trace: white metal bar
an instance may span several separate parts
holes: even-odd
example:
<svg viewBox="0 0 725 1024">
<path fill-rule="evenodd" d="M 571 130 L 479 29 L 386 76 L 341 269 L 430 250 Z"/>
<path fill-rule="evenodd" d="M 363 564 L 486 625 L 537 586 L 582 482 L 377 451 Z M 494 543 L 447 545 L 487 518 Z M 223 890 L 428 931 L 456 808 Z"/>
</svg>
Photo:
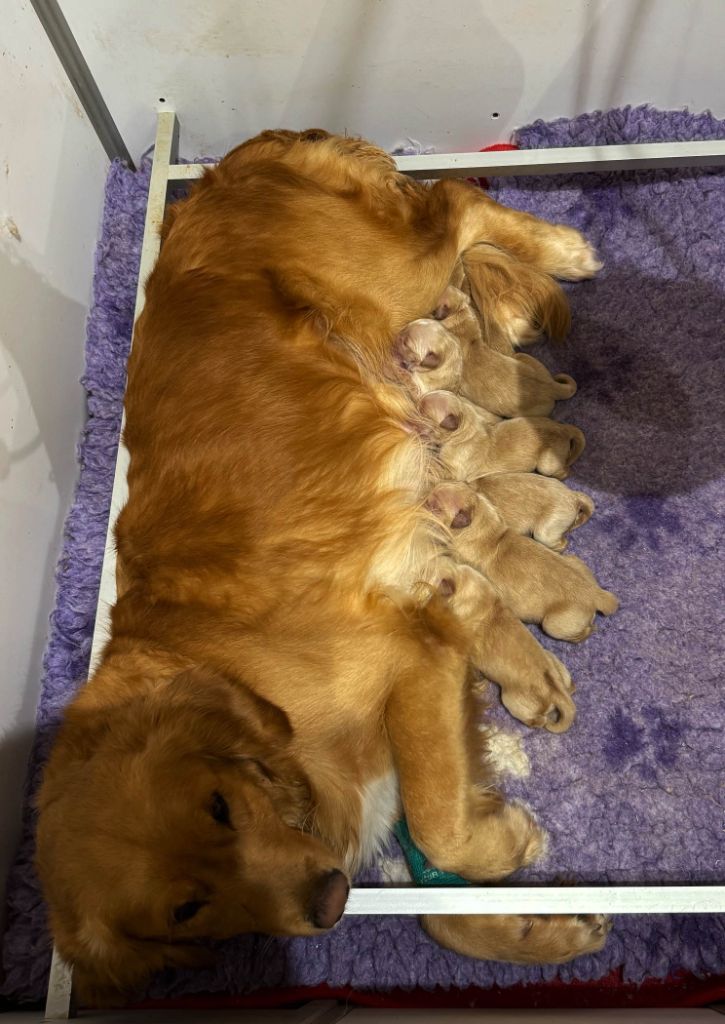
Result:
<svg viewBox="0 0 725 1024">
<path fill-rule="evenodd" d="M 143 309 L 145 297 L 145 283 L 157 259 L 160 247 L 160 231 L 164 216 L 171 161 L 176 159 L 178 125 L 174 111 L 163 111 L 158 114 L 156 139 L 149 187 L 134 314 L 134 324 Z M 116 600 L 116 554 L 114 538 L 114 528 L 118 516 L 128 497 L 127 475 L 129 462 L 128 450 L 119 438 L 106 540 L 90 659 L 89 676 L 94 673 L 109 634 L 110 612 Z M 45 1014 L 48 1020 L 68 1019 L 71 1013 L 72 976 L 70 968 L 62 960 L 54 947 L 52 958 Z M 122 416 L 121 432 L 125 420 Z"/>
<path fill-rule="evenodd" d="M 156 262 L 160 247 L 160 233 L 165 210 L 171 160 L 176 158 L 178 127 L 175 112 L 165 110 L 158 113 L 157 130 L 147 204 L 134 315 L 134 323 L 141 314 L 145 300 L 145 283 Z M 109 634 L 110 612 L 116 600 L 116 557 L 114 531 L 116 520 L 128 497 L 127 477 L 129 462 L 128 450 L 120 439 L 117 456 L 98 602 L 90 659 L 89 675 L 93 674 L 99 662 L 102 651 Z M 121 426 L 121 437 L 125 420 L 124 415 Z"/>
<path fill-rule="evenodd" d="M 568 914 L 572 913 L 655 914 L 725 913 L 725 885 L 519 887 L 464 887 L 386 887 L 352 888 L 345 911 L 346 915 L 494 914 Z"/>
<path fill-rule="evenodd" d="M 488 175 L 495 176 L 533 175 L 611 170 L 624 171 L 628 170 L 725 165 L 725 140 L 710 141 L 590 146 L 490 152 L 432 154 L 396 157 L 397 169 L 415 178 L 429 179 L 447 177 Z M 172 164 L 169 169 L 170 180 L 191 180 L 201 176 L 205 168 L 214 164 Z"/>
<path fill-rule="evenodd" d="M 58 952 L 54 947 L 52 955 L 50 974 L 44 1014 L 44 1020 L 48 1021 L 67 1020 L 72 1016 L 71 1004 L 72 998 L 72 970 L 61 958 Z"/>
</svg>

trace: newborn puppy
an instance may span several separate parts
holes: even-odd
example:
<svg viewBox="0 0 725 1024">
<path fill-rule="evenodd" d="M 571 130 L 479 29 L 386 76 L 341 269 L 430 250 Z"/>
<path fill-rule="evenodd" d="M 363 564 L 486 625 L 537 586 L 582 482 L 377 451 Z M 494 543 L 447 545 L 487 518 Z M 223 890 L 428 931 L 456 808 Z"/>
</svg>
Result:
<svg viewBox="0 0 725 1024">
<path fill-rule="evenodd" d="M 453 478 L 470 481 L 495 473 L 536 471 L 544 475 L 563 479 L 568 475 L 571 464 L 581 455 L 585 445 L 584 435 L 577 427 L 543 418 L 518 418 L 502 420 L 464 398 L 446 391 L 435 391 L 424 396 L 419 403 L 420 412 L 437 427 L 441 461 Z"/>
<path fill-rule="evenodd" d="M 532 728 L 543 728 L 551 732 L 565 732 L 571 725 L 575 716 L 575 706 L 571 697 L 574 688 L 568 671 L 556 657 L 542 647 L 528 630 L 501 601 L 490 583 L 472 567 L 458 563 L 448 556 L 439 556 L 432 565 L 429 582 L 447 598 L 454 613 L 473 629 L 476 639 L 472 660 L 475 668 L 500 687 L 502 703 L 513 717 Z"/>
<path fill-rule="evenodd" d="M 411 375 L 416 389 L 421 394 L 440 389 L 456 391 L 495 414 L 503 417 L 528 416 L 548 416 L 557 400 L 571 397 L 576 392 L 576 383 L 565 373 L 553 377 L 539 361 L 525 354 L 503 355 L 477 340 L 462 342 L 438 320 L 423 318 L 411 322 L 399 334 L 395 345 L 398 361 Z"/>
<path fill-rule="evenodd" d="M 487 476 L 472 482 L 475 489 L 495 507 L 508 527 L 518 534 L 529 535 L 546 546 L 558 551 L 564 550 L 567 544 L 566 533 L 588 521 L 594 510 L 594 503 L 586 494 L 570 490 L 558 480 L 531 473 L 502 473 Z"/>
<path fill-rule="evenodd" d="M 503 601 L 520 620 L 539 624 L 551 637 L 579 643 L 592 633 L 597 611 L 608 616 L 617 610 L 618 602 L 615 596 L 601 588 L 587 566 L 577 557 L 557 554 L 527 537 L 520 536 L 509 529 L 491 503 L 465 484 L 451 482 L 438 485 L 430 494 L 425 504 L 452 533 L 451 550 L 455 557 L 470 564 L 485 575 Z"/>
</svg>

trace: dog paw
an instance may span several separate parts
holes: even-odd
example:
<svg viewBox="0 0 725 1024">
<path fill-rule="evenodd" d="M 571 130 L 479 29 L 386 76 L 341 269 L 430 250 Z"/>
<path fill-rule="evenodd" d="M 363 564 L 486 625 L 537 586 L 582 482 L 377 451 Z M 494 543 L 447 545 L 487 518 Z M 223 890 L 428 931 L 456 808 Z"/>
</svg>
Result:
<svg viewBox="0 0 725 1024">
<path fill-rule="evenodd" d="M 507 804 L 492 808 L 490 803 L 473 811 L 468 832 L 457 844 L 452 843 L 449 837 L 444 837 L 439 850 L 425 850 L 429 859 L 437 868 L 455 873 L 473 882 L 496 881 L 531 863 L 541 855 L 545 847 L 545 834 L 525 808 L 517 804 Z"/>
<path fill-rule="evenodd" d="M 568 476 L 571 465 L 579 458 L 585 447 L 585 438 L 583 433 L 580 429 L 569 424 L 557 423 L 552 422 L 542 430 L 543 449 L 537 463 L 537 471 L 544 475 L 563 480 Z"/>
<path fill-rule="evenodd" d="M 575 492 L 575 496 L 577 500 L 577 509 L 575 517 L 569 529 L 574 529 L 586 523 L 591 517 L 595 508 L 593 500 L 587 495 L 581 492 Z"/>
<path fill-rule="evenodd" d="M 607 915 L 597 914 L 593 915 L 567 915 L 533 916 L 522 919 L 521 951 L 525 958 L 522 962 L 563 963 L 576 957 L 601 950 L 605 944 L 612 926 L 611 920 Z"/>
<path fill-rule="evenodd" d="M 541 648 L 539 658 L 530 667 L 530 671 L 515 684 L 501 687 L 501 702 L 512 716 L 530 728 L 541 729 L 554 733 L 566 732 L 573 724 L 576 714 L 576 708 L 571 696 L 575 689 L 568 671 L 556 657 Z"/>
<path fill-rule="evenodd" d="M 555 254 L 555 266 L 553 270 L 554 276 L 565 280 L 576 281 L 591 278 L 602 269 L 603 264 L 599 259 L 593 247 L 577 230 L 563 225 L 559 225 L 555 236 L 551 240 L 551 255 Z"/>
<path fill-rule="evenodd" d="M 436 321 L 443 321 L 457 312 L 463 307 L 469 304 L 468 299 L 464 292 L 450 284 L 444 291 L 437 301 L 431 315 Z"/>
</svg>

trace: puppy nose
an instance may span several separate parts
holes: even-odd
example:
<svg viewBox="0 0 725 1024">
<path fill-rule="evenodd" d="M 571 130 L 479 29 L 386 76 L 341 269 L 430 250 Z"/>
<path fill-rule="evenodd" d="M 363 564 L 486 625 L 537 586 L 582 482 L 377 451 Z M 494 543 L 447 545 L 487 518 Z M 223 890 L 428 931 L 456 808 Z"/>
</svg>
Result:
<svg viewBox="0 0 725 1024">
<path fill-rule="evenodd" d="M 320 877 L 314 885 L 309 914 L 309 918 L 314 926 L 321 929 L 328 929 L 334 926 L 343 914 L 349 891 L 349 885 L 346 876 L 340 870 L 334 870 Z"/>
</svg>

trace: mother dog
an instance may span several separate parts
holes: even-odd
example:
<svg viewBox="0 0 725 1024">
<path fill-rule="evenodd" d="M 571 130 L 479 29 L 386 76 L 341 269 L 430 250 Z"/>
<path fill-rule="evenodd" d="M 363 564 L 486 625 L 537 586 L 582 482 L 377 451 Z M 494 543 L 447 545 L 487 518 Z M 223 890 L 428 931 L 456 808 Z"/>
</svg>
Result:
<svg viewBox="0 0 725 1024">
<path fill-rule="evenodd" d="M 50 759 L 39 799 L 38 864 L 58 949 L 75 967 L 80 996 L 102 1002 L 134 989 L 163 964 L 194 965 L 207 955 L 197 941 L 250 931 L 309 936 L 332 927 L 343 913 L 351 874 L 374 854 L 403 806 L 415 842 L 435 865 L 474 880 L 500 879 L 538 855 L 541 832 L 523 808 L 506 804 L 479 774 L 466 697 L 472 634 L 441 595 L 421 586 L 437 527 L 423 504 L 436 472 L 419 430 L 417 411 L 391 369 L 392 340 L 407 322 L 430 313 L 462 255 L 481 242 L 497 247 L 525 264 L 546 294 L 553 276 L 577 280 L 597 271 L 594 253 L 576 231 L 502 208 L 478 190 L 455 180 L 424 187 L 400 175 L 388 155 L 366 143 L 315 132 L 267 132 L 234 150 L 171 211 L 130 360 L 126 407 L 130 497 L 117 526 L 119 597 L 102 663 L 71 705 Z M 527 962 L 557 962 L 601 947 L 607 928 L 599 917 L 428 917 L 423 926 L 443 944 L 472 956 Z"/>
</svg>

